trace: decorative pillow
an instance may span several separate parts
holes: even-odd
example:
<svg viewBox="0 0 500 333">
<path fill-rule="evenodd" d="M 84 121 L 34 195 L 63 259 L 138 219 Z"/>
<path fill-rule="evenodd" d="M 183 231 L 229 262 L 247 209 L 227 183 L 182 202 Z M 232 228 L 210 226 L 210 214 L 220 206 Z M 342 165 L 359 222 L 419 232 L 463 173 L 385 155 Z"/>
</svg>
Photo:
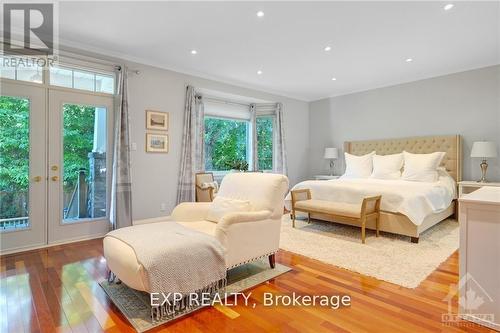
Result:
<svg viewBox="0 0 500 333">
<path fill-rule="evenodd" d="M 377 179 L 401 179 L 401 170 L 403 166 L 404 159 L 402 153 L 397 154 L 389 155 L 373 155 L 373 171 L 370 177 Z"/>
<path fill-rule="evenodd" d="M 240 200 L 228 198 L 217 196 L 212 203 L 210 209 L 206 218 L 206 220 L 218 223 L 222 218 L 225 215 L 229 213 L 240 212 L 247 212 L 252 210 L 250 201 L 246 200 Z"/>
<path fill-rule="evenodd" d="M 219 187 L 217 181 L 212 181 L 214 182 L 205 182 L 201 183 L 200 187 L 203 189 L 213 188 L 214 192 L 217 192 Z"/>
<path fill-rule="evenodd" d="M 413 181 L 428 182 L 436 182 L 438 179 L 438 169 L 443 159 L 446 154 L 445 152 L 437 152 L 429 154 L 414 154 L 404 151 L 404 170 L 402 176 L 403 180 Z"/>
<path fill-rule="evenodd" d="M 358 156 L 347 153 L 345 153 L 346 169 L 345 174 L 340 178 L 367 178 L 371 175 L 373 168 L 373 155 L 375 155 L 375 151 L 370 153 L 362 156 Z"/>
</svg>

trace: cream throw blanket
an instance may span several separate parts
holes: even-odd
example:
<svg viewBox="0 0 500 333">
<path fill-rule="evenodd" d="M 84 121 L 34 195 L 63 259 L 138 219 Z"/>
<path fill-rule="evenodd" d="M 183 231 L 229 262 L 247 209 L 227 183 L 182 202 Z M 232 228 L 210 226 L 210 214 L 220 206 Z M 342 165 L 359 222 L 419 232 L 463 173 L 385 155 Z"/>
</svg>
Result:
<svg viewBox="0 0 500 333">
<path fill-rule="evenodd" d="M 185 227 L 172 221 L 138 225 L 119 229 L 109 232 L 107 236 L 116 238 L 128 244 L 135 252 L 138 262 L 143 265 L 149 281 L 150 293 L 181 293 L 186 294 L 204 291 L 215 290 L 222 285 L 226 277 L 225 255 L 223 246 L 215 238 L 200 232 Z"/>
</svg>

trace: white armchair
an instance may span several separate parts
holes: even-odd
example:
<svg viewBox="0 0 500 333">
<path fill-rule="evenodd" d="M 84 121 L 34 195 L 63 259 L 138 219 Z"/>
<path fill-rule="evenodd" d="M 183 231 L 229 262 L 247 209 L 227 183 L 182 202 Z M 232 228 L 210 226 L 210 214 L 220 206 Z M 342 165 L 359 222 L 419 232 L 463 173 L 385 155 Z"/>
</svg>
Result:
<svg viewBox="0 0 500 333">
<path fill-rule="evenodd" d="M 226 268 L 231 268 L 264 256 L 269 256 L 270 265 L 274 268 L 275 263 L 274 255 L 279 247 L 281 219 L 283 212 L 285 194 L 288 190 L 288 178 L 282 175 L 261 173 L 236 173 L 227 175 L 223 180 L 217 197 L 250 201 L 251 211 L 231 213 L 222 216 L 218 223 L 212 222 L 206 219 L 214 202 L 183 203 L 177 206 L 169 217 L 151 219 L 141 221 L 137 224 L 173 221 L 195 230 L 208 234 L 218 239 L 226 249 Z M 129 245 L 113 237 L 105 237 L 103 241 L 104 252 L 108 266 L 125 284 L 134 289 L 145 291 L 149 290 L 147 275 L 142 265 L 138 261 L 134 251 Z"/>
<path fill-rule="evenodd" d="M 213 203 L 182 203 L 174 209 L 170 218 L 174 221 L 192 229 L 200 231 L 216 237 L 226 249 L 226 268 L 234 267 L 263 256 L 269 256 L 270 266 L 275 267 L 274 255 L 279 246 L 281 219 L 283 214 L 284 198 L 288 190 L 288 180 L 286 176 L 276 174 L 260 173 L 233 173 L 225 176 L 219 189 L 218 196 L 233 199 L 250 201 L 252 211 L 225 214 L 218 223 L 206 220 L 207 215 Z"/>
</svg>

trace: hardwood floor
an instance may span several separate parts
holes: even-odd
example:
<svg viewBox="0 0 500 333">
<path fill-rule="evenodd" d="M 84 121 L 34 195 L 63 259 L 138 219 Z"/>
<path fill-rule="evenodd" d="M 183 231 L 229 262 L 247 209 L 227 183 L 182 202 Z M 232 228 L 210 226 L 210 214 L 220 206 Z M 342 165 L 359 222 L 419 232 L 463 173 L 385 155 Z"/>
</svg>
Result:
<svg viewBox="0 0 500 333">
<path fill-rule="evenodd" d="M 251 299 L 258 304 L 255 309 L 242 306 L 230 307 L 205 308 L 189 316 L 151 331 L 156 332 L 356 332 L 491 332 L 486 328 L 467 322 L 461 322 L 457 325 L 446 326 L 441 323 L 441 315 L 447 312 L 447 303 L 443 301 L 451 284 L 458 281 L 458 252 L 454 254 L 434 272 L 416 289 L 408 289 L 358 274 L 285 251 L 280 251 L 275 258 L 277 262 L 290 266 L 293 270 L 253 289 Z M 0 263 L 0 332 L 135 332 L 108 298 L 97 282 L 106 276 L 106 262 L 102 255 L 102 240 L 99 239 L 1 257 Z M 298 307 L 263 307 L 262 302 L 263 293 L 288 294 L 295 292 L 303 294 L 349 294 L 352 299 L 352 307 L 335 310 L 328 308 Z M 452 303 L 455 312 L 457 301 L 456 297 Z"/>
</svg>

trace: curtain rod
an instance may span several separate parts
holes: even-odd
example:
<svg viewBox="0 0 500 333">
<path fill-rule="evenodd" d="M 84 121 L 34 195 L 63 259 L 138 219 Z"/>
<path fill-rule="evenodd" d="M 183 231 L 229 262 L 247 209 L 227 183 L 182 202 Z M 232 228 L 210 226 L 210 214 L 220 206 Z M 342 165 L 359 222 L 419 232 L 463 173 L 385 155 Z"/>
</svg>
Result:
<svg viewBox="0 0 500 333">
<path fill-rule="evenodd" d="M 111 66 L 116 70 L 121 70 L 122 65 L 117 65 L 117 64 L 111 61 L 100 59 L 102 58 L 97 58 L 93 56 L 84 55 L 64 50 L 60 50 L 59 52 L 62 57 L 65 58 L 69 58 L 74 60 L 92 63 L 105 66 Z M 132 73 L 137 75 L 141 74 L 139 70 L 137 70 L 130 69 L 126 71 L 129 73 Z"/>
<path fill-rule="evenodd" d="M 132 73 L 138 75 L 140 74 L 140 71 L 138 70 L 129 69 L 128 68 L 127 73 Z M 114 68 L 119 71 L 122 69 L 122 66 L 118 65 L 115 65 Z"/>
<path fill-rule="evenodd" d="M 224 104 L 231 104 L 243 106 L 247 107 L 251 107 L 250 106 L 251 103 L 238 102 L 236 101 L 227 100 L 220 98 L 208 96 L 203 97 L 208 101 L 211 101 Z"/>
<path fill-rule="evenodd" d="M 224 104 L 231 104 L 249 107 L 253 104 L 255 104 L 257 108 L 258 107 L 264 108 L 267 107 L 271 108 L 275 108 L 277 103 L 250 103 L 240 102 L 232 100 L 227 100 L 222 98 L 210 96 L 203 96 L 206 100 Z"/>
</svg>

